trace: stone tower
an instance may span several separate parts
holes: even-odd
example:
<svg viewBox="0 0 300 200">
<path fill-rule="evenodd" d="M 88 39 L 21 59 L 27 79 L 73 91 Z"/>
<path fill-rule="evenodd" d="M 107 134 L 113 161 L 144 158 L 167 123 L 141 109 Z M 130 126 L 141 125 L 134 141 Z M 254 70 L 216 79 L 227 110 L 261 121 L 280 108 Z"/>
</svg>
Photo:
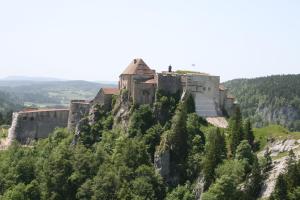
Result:
<svg viewBox="0 0 300 200">
<path fill-rule="evenodd" d="M 119 85 L 119 89 L 122 90 L 127 90 L 129 96 L 134 103 L 140 104 L 144 104 L 153 103 L 155 96 L 156 85 L 155 74 L 155 70 L 150 69 L 144 61 L 140 58 L 135 58 L 129 65 L 120 76 Z"/>
</svg>

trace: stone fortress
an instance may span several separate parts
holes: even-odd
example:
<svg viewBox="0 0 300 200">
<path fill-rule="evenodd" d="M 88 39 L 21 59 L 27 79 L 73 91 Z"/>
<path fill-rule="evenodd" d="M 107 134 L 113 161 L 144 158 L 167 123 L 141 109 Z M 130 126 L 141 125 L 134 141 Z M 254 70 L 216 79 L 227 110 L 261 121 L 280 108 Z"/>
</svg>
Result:
<svg viewBox="0 0 300 200">
<path fill-rule="evenodd" d="M 140 57 L 133 60 L 120 76 L 118 88 L 101 88 L 95 98 L 91 101 L 85 100 L 71 100 L 69 109 L 28 110 L 26 110 L 14 113 L 12 123 L 8 137 L 10 141 L 17 140 L 23 144 L 27 144 L 32 140 L 41 138 L 45 138 L 57 127 L 68 127 L 69 130 L 74 130 L 79 121 L 90 113 L 93 105 L 99 104 L 103 106 L 103 109 L 110 110 L 113 95 L 118 95 L 122 91 L 126 91 L 130 100 L 134 103 L 139 105 L 146 104 L 152 104 L 155 100 L 156 91 L 160 90 L 170 94 L 180 93 L 182 99 L 187 94 L 191 94 L 195 102 L 196 113 L 200 116 L 207 119 L 208 122 L 221 127 L 227 127 L 227 122 L 223 116 L 231 115 L 235 107 L 234 98 L 228 94 L 226 89 L 220 83 L 220 77 L 211 75 L 205 73 L 184 71 L 173 72 L 170 65 L 167 71 L 157 73 L 149 67 Z"/>
</svg>

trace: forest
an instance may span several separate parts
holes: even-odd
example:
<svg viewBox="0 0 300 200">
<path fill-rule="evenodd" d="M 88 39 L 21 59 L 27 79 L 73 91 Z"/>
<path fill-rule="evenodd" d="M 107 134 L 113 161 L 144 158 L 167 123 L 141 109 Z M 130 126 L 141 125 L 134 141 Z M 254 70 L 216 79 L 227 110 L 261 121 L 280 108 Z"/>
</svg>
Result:
<svg viewBox="0 0 300 200">
<path fill-rule="evenodd" d="M 293 131 L 300 131 L 300 74 L 295 75 L 276 75 L 251 79 L 237 79 L 226 82 L 224 84 L 229 90 L 229 92 L 235 96 L 241 108 L 242 114 L 245 117 L 251 119 L 255 126 L 261 127 L 270 124 L 280 124 L 288 128 Z"/>
<path fill-rule="evenodd" d="M 120 123 L 114 116 L 114 110 L 105 113 L 100 105 L 96 107 L 94 124 L 82 123 L 79 133 L 70 132 L 65 129 L 57 129 L 47 138 L 33 142 L 30 147 L 24 147 L 16 142 L 6 150 L 0 152 L 0 199 L 11 200 L 27 200 L 51 199 L 55 200 L 92 199 L 145 199 L 190 200 L 198 198 L 203 191 L 202 200 L 253 200 L 258 198 L 266 172 L 272 166 L 272 160 L 268 152 L 262 157 L 258 158 L 256 154 L 259 145 L 254 136 L 250 120 L 242 118 L 239 108 L 229 122 L 229 128 L 221 129 L 212 126 L 196 114 L 193 98 L 189 97 L 184 101 L 179 101 L 179 96 L 165 94 L 159 91 L 154 105 L 130 105 L 130 116 L 127 129 L 121 128 Z M 286 199 L 295 200 L 300 198 L 299 188 L 300 164 L 296 162 L 291 151 L 288 173 L 281 175 L 276 184 L 276 189 L 270 199 Z M 170 170 L 168 178 L 161 176 L 157 171 L 154 164 L 157 156 L 165 152 L 170 152 Z"/>
</svg>

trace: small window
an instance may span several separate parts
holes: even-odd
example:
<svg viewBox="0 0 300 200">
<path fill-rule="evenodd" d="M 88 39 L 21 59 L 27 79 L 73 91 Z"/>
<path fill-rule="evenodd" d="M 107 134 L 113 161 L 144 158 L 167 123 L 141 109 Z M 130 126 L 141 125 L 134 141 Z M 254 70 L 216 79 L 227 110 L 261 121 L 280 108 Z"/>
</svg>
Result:
<svg viewBox="0 0 300 200">
<path fill-rule="evenodd" d="M 34 119 L 34 117 L 31 117 L 30 120 L 33 121 Z"/>
<path fill-rule="evenodd" d="M 23 116 L 23 120 L 27 120 L 27 119 L 26 115 L 24 118 Z"/>
</svg>

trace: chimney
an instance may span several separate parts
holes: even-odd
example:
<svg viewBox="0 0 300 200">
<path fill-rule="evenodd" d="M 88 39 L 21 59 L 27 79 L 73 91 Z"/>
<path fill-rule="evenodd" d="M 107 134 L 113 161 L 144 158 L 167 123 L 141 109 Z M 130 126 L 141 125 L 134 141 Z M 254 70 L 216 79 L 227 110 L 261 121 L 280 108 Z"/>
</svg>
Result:
<svg viewBox="0 0 300 200">
<path fill-rule="evenodd" d="M 172 72 L 172 67 L 171 64 L 168 68 L 168 72 Z"/>
</svg>

